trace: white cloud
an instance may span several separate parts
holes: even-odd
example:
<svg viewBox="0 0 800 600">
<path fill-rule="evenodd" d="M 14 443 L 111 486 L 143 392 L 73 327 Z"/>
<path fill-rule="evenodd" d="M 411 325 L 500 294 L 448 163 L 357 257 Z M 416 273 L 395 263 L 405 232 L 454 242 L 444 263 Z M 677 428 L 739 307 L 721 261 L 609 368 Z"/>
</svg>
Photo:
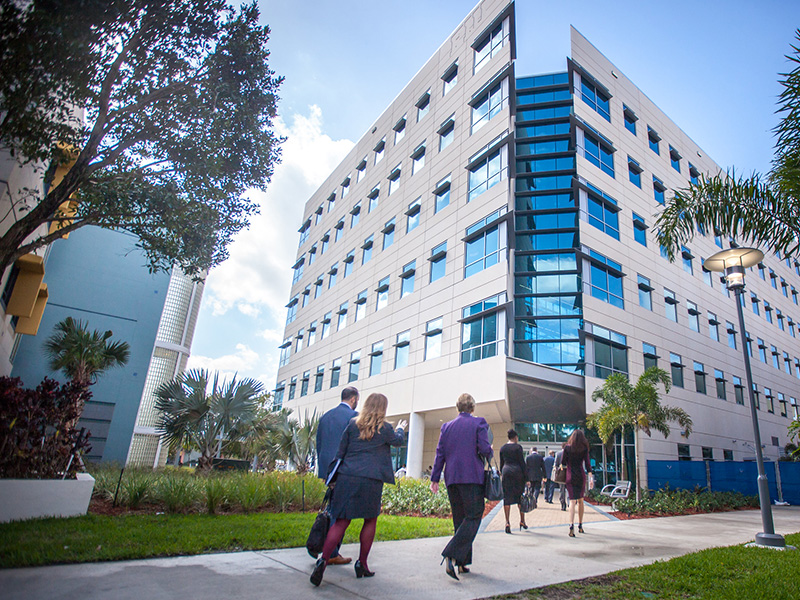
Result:
<svg viewBox="0 0 800 600">
<path fill-rule="evenodd" d="M 261 206 L 261 214 L 253 216 L 249 230 L 240 233 L 230 247 L 230 258 L 211 272 L 206 284 L 204 301 L 211 303 L 214 316 L 224 314 L 234 307 L 246 316 L 255 317 L 264 309 L 271 315 L 274 326 L 282 325 L 291 284 L 291 266 L 294 262 L 299 236 L 297 230 L 302 220 L 304 203 L 353 146 L 350 140 L 333 140 L 322 132 L 322 115 L 319 106 L 310 106 L 308 115 L 293 114 L 291 127 L 279 118 L 276 122 L 276 133 L 288 137 L 282 148 L 282 163 L 276 167 L 274 176 L 266 192 L 251 191 L 251 198 Z"/>
<path fill-rule="evenodd" d="M 219 372 L 221 379 L 230 379 L 236 374 L 238 379 L 249 376 L 249 372 L 261 366 L 262 362 L 258 353 L 244 343 L 237 344 L 235 353 L 214 358 L 197 355 L 191 355 L 188 361 L 187 369 L 206 369 L 212 373 Z"/>
</svg>

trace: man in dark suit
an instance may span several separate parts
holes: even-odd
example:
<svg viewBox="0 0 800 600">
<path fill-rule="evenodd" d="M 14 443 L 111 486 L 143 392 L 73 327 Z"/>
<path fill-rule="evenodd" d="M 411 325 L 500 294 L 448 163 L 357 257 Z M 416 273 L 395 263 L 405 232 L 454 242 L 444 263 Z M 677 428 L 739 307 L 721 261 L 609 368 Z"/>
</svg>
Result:
<svg viewBox="0 0 800 600">
<path fill-rule="evenodd" d="M 542 481 L 546 478 L 544 462 L 545 459 L 537 452 L 537 448 L 533 447 L 531 452 L 526 458 L 526 477 L 529 486 L 532 486 L 534 498 L 533 506 L 536 508 L 541 487 Z M 547 492 L 545 492 L 545 499 L 547 499 Z"/>
<path fill-rule="evenodd" d="M 318 477 L 324 481 L 328 479 L 329 471 L 338 450 L 342 434 L 353 417 L 357 416 L 356 408 L 359 400 L 359 391 L 354 387 L 347 387 L 342 391 L 340 404 L 328 411 L 321 417 L 318 425 L 316 442 L 317 456 Z M 348 564 L 353 559 L 343 557 L 339 554 L 338 547 L 329 560 L 327 564 Z"/>
<path fill-rule="evenodd" d="M 547 457 L 543 458 L 543 467 L 545 474 L 545 501 L 548 503 L 553 503 L 553 498 L 555 483 L 551 480 L 553 467 L 555 463 L 555 451 L 550 450 Z"/>
</svg>

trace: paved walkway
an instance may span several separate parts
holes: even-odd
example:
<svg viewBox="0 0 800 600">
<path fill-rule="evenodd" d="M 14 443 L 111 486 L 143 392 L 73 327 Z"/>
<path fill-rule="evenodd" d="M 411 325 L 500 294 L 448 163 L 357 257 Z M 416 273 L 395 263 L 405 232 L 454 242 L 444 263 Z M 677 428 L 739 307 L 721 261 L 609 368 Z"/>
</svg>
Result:
<svg viewBox="0 0 800 600">
<path fill-rule="evenodd" d="M 541 496 L 538 503 L 537 508 L 525 515 L 526 524 L 532 529 L 547 527 L 562 527 L 566 532 L 569 522 L 569 511 L 562 511 L 557 493 L 553 504 L 546 503 Z M 501 501 L 485 519 L 482 528 L 481 532 L 504 532 L 505 526 L 505 519 Z M 586 503 L 583 520 L 584 524 L 617 520 L 606 513 L 606 506 L 592 506 Z M 510 521 L 512 532 L 520 532 L 519 524 L 520 522 L 518 506 L 511 506 Z M 576 511 L 576 523 L 578 522 L 577 509 Z"/>
<path fill-rule="evenodd" d="M 761 528 L 759 511 L 741 511 L 725 513 L 624 521 L 604 520 L 591 523 L 585 535 L 569 538 L 565 527 L 542 526 L 509 535 L 489 527 L 475 541 L 473 570 L 456 581 L 447 577 L 438 559 L 448 537 L 375 543 L 370 558 L 370 567 L 378 573 L 373 578 L 356 580 L 351 566 L 328 567 L 321 587 L 313 588 L 308 580 L 314 562 L 303 549 L 294 549 L 22 569 L 0 570 L 0 588 L 3 600 L 172 600 L 184 598 L 195 600 L 316 599 L 413 599 L 417 600 L 474 599 L 596 575 L 669 558 L 710 547 L 750 542 Z M 800 507 L 774 507 L 775 530 L 783 534 L 800 531 Z M 537 508 L 531 518 L 549 519 L 548 508 Z M 344 556 L 357 556 L 357 545 L 343 546 Z"/>
</svg>

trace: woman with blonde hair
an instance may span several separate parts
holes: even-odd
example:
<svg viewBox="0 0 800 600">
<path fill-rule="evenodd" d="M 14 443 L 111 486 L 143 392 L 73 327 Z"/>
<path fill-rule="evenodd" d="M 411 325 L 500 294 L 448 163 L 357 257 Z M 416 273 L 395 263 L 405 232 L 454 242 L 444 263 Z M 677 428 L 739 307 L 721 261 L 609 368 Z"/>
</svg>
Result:
<svg viewBox="0 0 800 600">
<path fill-rule="evenodd" d="M 360 553 L 355 565 L 355 573 L 357 578 L 374 576 L 374 572 L 369 570 L 367 560 L 374 539 L 381 502 L 383 483 L 395 483 L 391 459 L 391 446 L 401 446 L 404 441 L 405 420 L 399 420 L 396 431 L 385 419 L 388 401 L 383 394 L 373 393 L 366 399 L 361 413 L 350 421 L 343 433 L 336 457 L 340 462 L 330 508 L 331 517 L 335 522 L 328 532 L 323 548 L 322 556 L 318 559 L 310 579 L 311 583 L 316 586 L 320 584 L 328 560 L 341 541 L 352 519 L 365 519 L 360 535 Z"/>
<path fill-rule="evenodd" d="M 438 493 L 440 480 L 445 464 L 444 477 L 452 512 L 454 535 L 442 552 L 446 575 L 458 580 L 458 574 L 469 573 L 472 562 L 472 546 L 480 525 L 484 509 L 484 469 L 482 458 L 488 461 L 492 456 L 489 426 L 484 418 L 471 415 L 475 409 L 475 400 L 469 393 L 459 395 L 456 406 L 459 413 L 455 419 L 442 425 L 431 476 L 431 489 L 434 494 Z"/>
</svg>

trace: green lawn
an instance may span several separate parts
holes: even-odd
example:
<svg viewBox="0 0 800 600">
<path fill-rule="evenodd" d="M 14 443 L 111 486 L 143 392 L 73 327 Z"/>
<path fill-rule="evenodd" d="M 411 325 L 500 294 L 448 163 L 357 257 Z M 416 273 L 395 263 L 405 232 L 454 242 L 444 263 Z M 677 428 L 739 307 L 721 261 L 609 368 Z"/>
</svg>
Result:
<svg viewBox="0 0 800 600">
<path fill-rule="evenodd" d="M 257 513 L 224 515 L 141 515 L 111 516 L 91 515 L 62 519 L 55 518 L 0 524 L 0 567 L 4 568 L 64 563 L 74 563 L 251 550 L 302 547 L 317 513 Z M 404 517 L 383 515 L 379 518 L 376 540 L 381 541 L 452 535 L 451 519 Z M 357 541 L 362 521 L 355 521 L 347 532 L 345 543 Z"/>
<path fill-rule="evenodd" d="M 706 599 L 711 600 L 795 600 L 800 598 L 800 551 L 781 551 L 735 546 L 711 549 L 637 568 L 614 572 L 604 576 L 534 589 L 519 594 L 496 596 L 493 600 L 626 600 L 634 598 L 656 598 L 660 600 Z M 787 544 L 800 546 L 800 533 L 786 536 Z"/>
</svg>

